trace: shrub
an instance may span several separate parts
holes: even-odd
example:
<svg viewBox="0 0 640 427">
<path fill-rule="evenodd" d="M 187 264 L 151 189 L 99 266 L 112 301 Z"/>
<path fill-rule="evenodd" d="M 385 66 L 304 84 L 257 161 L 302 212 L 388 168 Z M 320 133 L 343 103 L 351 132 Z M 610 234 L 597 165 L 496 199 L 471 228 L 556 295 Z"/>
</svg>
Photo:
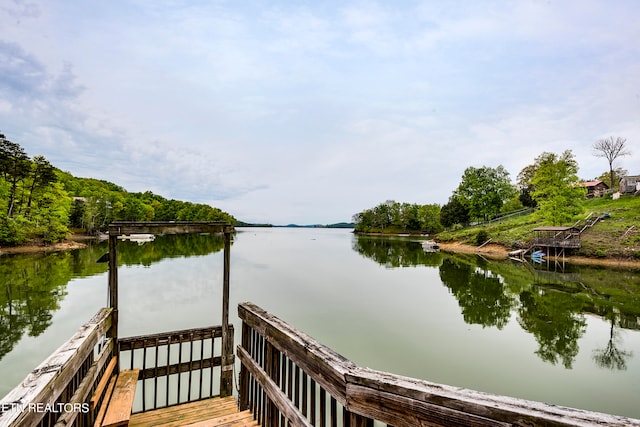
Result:
<svg viewBox="0 0 640 427">
<path fill-rule="evenodd" d="M 18 216 L 14 218 L 7 218 L 6 216 L 0 220 L 0 244 L 12 246 L 21 244 L 25 242 L 27 238 L 29 225 L 28 221 L 21 216 Z"/>
<path fill-rule="evenodd" d="M 475 239 L 476 243 L 478 246 L 486 242 L 489 238 L 488 234 L 486 230 L 480 230 L 477 234 Z"/>
</svg>

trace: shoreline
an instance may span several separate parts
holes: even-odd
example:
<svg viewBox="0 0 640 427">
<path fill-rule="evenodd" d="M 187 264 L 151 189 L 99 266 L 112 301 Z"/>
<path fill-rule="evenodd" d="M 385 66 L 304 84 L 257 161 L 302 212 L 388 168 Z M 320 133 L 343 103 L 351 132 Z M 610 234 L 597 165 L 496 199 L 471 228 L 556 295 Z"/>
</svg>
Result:
<svg viewBox="0 0 640 427">
<path fill-rule="evenodd" d="M 509 259 L 509 253 L 511 250 L 499 244 L 491 243 L 481 248 L 472 245 L 459 242 L 437 242 L 443 252 L 466 254 L 477 254 L 493 260 L 505 260 Z M 612 257 L 594 258 L 582 256 L 571 255 L 564 257 L 564 262 L 579 265 L 583 265 L 640 270 L 640 260 L 621 259 Z M 357 235 L 392 237 L 414 237 L 424 239 L 428 238 L 424 234 L 412 233 L 399 234 L 397 233 L 353 233 Z M 547 259 L 556 261 L 555 257 L 548 256 Z M 562 258 L 557 259 L 562 260 Z"/>
<path fill-rule="evenodd" d="M 37 244 L 33 243 L 28 245 L 12 246 L 4 247 L 0 245 L 0 256 L 15 254 L 46 253 L 80 249 L 86 248 L 87 244 L 82 242 L 84 241 L 93 239 L 93 237 L 84 235 L 77 235 L 71 235 L 61 242 L 46 245 L 41 243 Z"/>
<path fill-rule="evenodd" d="M 95 240 L 95 237 L 81 234 L 73 234 L 61 242 L 48 245 L 38 244 L 34 244 L 11 247 L 0 247 L 0 256 L 15 254 L 46 253 L 79 249 L 87 248 L 86 240 Z M 467 254 L 478 254 L 490 259 L 499 260 L 503 260 L 510 259 L 508 255 L 510 251 L 502 245 L 491 243 L 481 248 L 471 245 L 458 242 L 437 242 L 443 252 Z M 578 265 L 585 265 L 640 270 L 640 261 L 624 259 L 610 258 L 593 258 L 571 255 L 564 258 L 565 262 Z M 418 235 L 378 234 L 370 233 L 369 235 L 387 236 L 410 237 L 424 237 L 424 235 Z M 552 261 L 555 257 L 547 257 Z"/>
<path fill-rule="evenodd" d="M 489 244 L 481 248 L 474 246 L 458 242 L 450 243 L 451 242 L 444 243 L 438 242 L 442 251 L 452 253 L 475 254 L 481 255 L 487 258 L 498 260 L 504 260 L 509 259 L 509 250 L 503 246 L 498 244 Z M 599 266 L 606 267 L 615 268 L 636 269 L 640 270 L 640 261 L 614 258 L 592 258 L 572 255 L 564 257 L 564 262 L 579 265 Z M 556 257 L 549 256 L 548 259 L 556 261 Z M 557 259 L 562 261 L 562 258 Z"/>
</svg>

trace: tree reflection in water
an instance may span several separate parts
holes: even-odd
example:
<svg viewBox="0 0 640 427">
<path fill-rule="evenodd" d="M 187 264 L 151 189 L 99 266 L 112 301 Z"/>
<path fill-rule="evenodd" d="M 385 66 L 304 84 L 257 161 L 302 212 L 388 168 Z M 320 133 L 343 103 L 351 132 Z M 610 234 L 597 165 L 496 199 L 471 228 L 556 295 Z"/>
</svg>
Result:
<svg viewBox="0 0 640 427">
<path fill-rule="evenodd" d="M 426 253 L 419 242 L 402 238 L 397 238 L 356 235 L 352 242 L 352 247 L 354 251 L 388 268 L 409 267 L 421 265 L 437 267 L 441 264 L 444 255 L 440 252 L 436 252 Z"/>
<path fill-rule="evenodd" d="M 599 367 L 615 370 L 626 370 L 626 361 L 634 354 L 619 348 L 619 333 L 615 328 L 640 329 L 640 292 L 637 274 L 629 271 L 606 270 L 590 267 L 565 271 L 564 267 L 549 265 L 537 270 L 533 267 L 507 261 L 488 261 L 478 256 L 424 253 L 419 242 L 409 239 L 354 236 L 353 249 L 362 255 L 390 268 L 422 265 L 439 268 L 440 279 L 456 299 L 465 323 L 501 329 L 508 323 L 512 312 L 517 313 L 519 326 L 534 336 L 540 348 L 535 352 L 543 361 L 555 364 L 560 363 L 569 370 L 579 352 L 579 339 L 584 335 L 587 325 L 585 313 L 593 313 L 610 320 L 611 326 L 607 347 L 594 351 L 592 358 Z"/>
<path fill-rule="evenodd" d="M 95 263 L 108 249 L 106 241 L 78 250 L 45 254 L 13 255 L 0 258 L 0 276 L 3 280 L 0 284 L 0 359 L 10 352 L 25 334 L 36 337 L 40 335 L 50 326 L 53 315 L 60 307 L 60 303 L 66 295 L 66 285 L 73 277 L 84 277 L 107 272 L 107 263 Z M 151 244 L 139 245 L 133 242 L 119 242 L 119 264 L 124 265 L 141 265 L 148 266 L 167 257 L 192 256 L 204 255 L 222 250 L 224 245 L 222 237 L 202 235 L 185 235 L 181 236 L 160 236 Z"/>
<path fill-rule="evenodd" d="M 560 359 L 567 370 L 571 368 L 574 359 L 579 351 L 578 340 L 584 333 L 586 329 L 586 321 L 581 312 L 582 304 L 571 295 L 553 290 L 535 289 L 527 290 L 520 293 L 519 323 L 525 330 L 533 334 L 539 344 L 539 348 L 536 352 L 542 360 L 556 364 Z"/>
<path fill-rule="evenodd" d="M 496 327 L 500 330 L 508 323 L 511 311 L 516 303 L 515 298 L 506 293 L 500 277 L 494 274 L 489 270 L 463 263 L 456 263 L 453 258 L 445 258 L 440 266 L 440 277 L 443 284 L 449 288 L 451 292 L 458 301 L 465 322 L 471 324 L 478 324 L 484 327 Z"/>
<path fill-rule="evenodd" d="M 603 349 L 594 350 L 593 358 L 597 365 L 603 368 L 607 368 L 613 370 L 627 370 L 627 360 L 633 356 L 632 352 L 622 350 L 618 348 L 619 332 L 615 330 L 616 316 L 615 312 L 611 311 L 608 315 L 610 322 L 610 334 L 607 346 Z"/>
</svg>

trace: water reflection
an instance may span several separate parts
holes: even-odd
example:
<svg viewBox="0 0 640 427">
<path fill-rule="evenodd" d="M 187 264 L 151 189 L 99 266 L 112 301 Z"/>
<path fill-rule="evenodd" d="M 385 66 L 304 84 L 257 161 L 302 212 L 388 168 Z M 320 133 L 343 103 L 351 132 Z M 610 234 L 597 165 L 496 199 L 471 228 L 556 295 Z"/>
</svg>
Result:
<svg viewBox="0 0 640 427">
<path fill-rule="evenodd" d="M 352 241 L 352 246 L 353 250 L 366 257 L 372 259 L 387 268 L 408 267 L 422 265 L 438 267 L 441 263 L 444 256 L 439 252 L 434 252 L 426 253 L 421 246 L 420 242 L 412 241 L 402 238 L 393 239 L 388 237 L 366 236 L 357 235 Z"/>
<path fill-rule="evenodd" d="M 605 348 L 594 350 L 593 359 L 597 365 L 603 368 L 607 368 L 613 370 L 626 370 L 627 366 L 627 360 L 631 358 L 634 354 L 630 351 L 626 351 L 619 348 L 620 335 L 618 330 L 615 328 L 617 317 L 612 311 L 607 316 L 610 321 L 610 333 L 608 342 Z"/>
<path fill-rule="evenodd" d="M 148 267 L 154 263 L 166 258 L 202 256 L 223 250 L 224 244 L 223 237 L 218 235 L 196 234 L 186 234 L 184 235 L 165 235 L 157 236 L 153 243 L 146 243 L 141 245 L 135 242 L 129 241 L 120 241 L 118 247 L 118 251 L 119 265 L 142 265 Z"/>
<path fill-rule="evenodd" d="M 465 322 L 471 324 L 478 324 L 484 327 L 496 327 L 501 330 L 509 321 L 511 310 L 516 304 L 515 297 L 505 292 L 501 277 L 493 273 L 487 268 L 483 268 L 455 258 L 446 257 L 440 266 L 440 277 L 443 284 L 449 288 L 451 293 L 458 301 Z"/>
<path fill-rule="evenodd" d="M 13 349 L 24 334 L 35 337 L 41 335 L 51 324 L 53 315 L 66 295 L 66 285 L 72 278 L 89 276 L 107 272 L 108 264 L 95 262 L 108 250 L 107 242 L 93 243 L 86 249 L 46 254 L 15 255 L 0 257 L 0 276 L 2 280 L 0 287 L 0 360 Z M 139 265 L 150 266 L 166 257 L 200 256 L 223 250 L 224 245 L 223 238 L 219 236 L 196 235 L 174 236 L 158 236 L 153 244 L 139 245 L 133 242 L 120 242 L 118 247 L 119 265 Z"/>
<path fill-rule="evenodd" d="M 547 290 L 540 287 L 535 287 L 530 290 L 524 290 L 520 293 L 519 323 L 523 329 L 533 334 L 540 347 L 535 353 L 543 360 L 555 364 L 561 361 L 565 368 L 570 369 L 579 351 L 578 340 L 584 333 L 586 329 L 586 321 L 582 312 L 582 304 L 570 294 L 555 290 Z"/>
<path fill-rule="evenodd" d="M 0 359 L 10 352 L 25 333 L 36 338 L 50 326 L 53 315 L 66 295 L 66 284 L 73 278 L 105 272 L 108 266 L 95 264 L 96 254 L 94 247 L 86 250 L 45 254 L 17 255 L 0 258 L 0 276 L 3 282 L 0 294 Z"/>
<path fill-rule="evenodd" d="M 441 281 L 456 299 L 465 323 L 502 329 L 509 323 L 512 313 L 517 316 L 517 321 L 521 328 L 535 337 L 538 347 L 535 353 L 541 360 L 553 364 L 560 364 L 570 370 L 579 352 L 579 341 L 586 331 L 586 315 L 593 314 L 609 320 L 611 326 L 605 347 L 594 351 L 592 358 L 598 367 L 614 370 L 624 370 L 633 353 L 620 348 L 619 329 L 640 330 L 640 290 L 637 285 L 640 281 L 639 272 L 587 267 L 581 267 L 553 264 L 536 265 L 509 261 L 490 261 L 478 256 L 424 253 L 419 243 L 405 239 L 390 239 L 354 236 L 353 249 L 363 256 L 372 259 L 388 268 L 424 265 L 438 268 Z"/>
</svg>

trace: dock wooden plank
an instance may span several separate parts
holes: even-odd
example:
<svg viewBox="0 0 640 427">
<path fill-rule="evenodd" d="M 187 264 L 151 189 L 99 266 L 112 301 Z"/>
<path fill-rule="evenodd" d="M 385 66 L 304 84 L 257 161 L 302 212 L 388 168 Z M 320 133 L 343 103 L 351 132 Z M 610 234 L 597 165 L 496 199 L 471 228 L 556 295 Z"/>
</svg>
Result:
<svg viewBox="0 0 640 427">
<path fill-rule="evenodd" d="M 247 411 L 239 412 L 235 397 L 230 396 L 222 398 L 218 397 L 173 406 L 131 415 L 130 427 L 158 426 L 171 427 L 180 427 L 191 426 L 195 427 L 214 426 L 236 427 L 257 425 L 253 419 L 253 415 Z"/>
<path fill-rule="evenodd" d="M 105 427 L 111 427 L 124 426 L 128 425 L 131 415 L 131 410 L 135 394 L 136 385 L 139 373 L 139 369 L 121 371 L 117 378 L 115 388 L 107 406 L 107 410 L 102 425 Z"/>
<path fill-rule="evenodd" d="M 95 390 L 95 391 L 90 400 L 90 409 L 93 410 L 97 407 L 98 402 L 101 400 L 107 385 L 117 363 L 117 357 L 112 357 L 106 369 Z"/>
<path fill-rule="evenodd" d="M 253 419 L 253 415 L 250 411 L 246 410 L 234 414 L 212 418 L 214 419 L 200 421 L 192 424 L 185 425 L 184 427 L 241 427 L 258 426 L 257 421 Z"/>
<path fill-rule="evenodd" d="M 182 404 L 150 411 L 142 414 L 136 414 L 136 417 L 146 417 L 152 419 L 169 419 L 178 417 L 182 418 L 193 417 L 203 413 L 205 414 L 220 415 L 234 413 L 236 410 L 236 405 L 234 399 L 208 399 L 200 401 Z"/>
<path fill-rule="evenodd" d="M 100 407 L 100 409 L 96 417 L 94 427 L 101 427 L 107 408 L 107 402 L 105 401 Z M 116 378 L 114 375 L 110 380 L 106 389 L 107 396 L 110 396 L 115 386 Z"/>
</svg>

